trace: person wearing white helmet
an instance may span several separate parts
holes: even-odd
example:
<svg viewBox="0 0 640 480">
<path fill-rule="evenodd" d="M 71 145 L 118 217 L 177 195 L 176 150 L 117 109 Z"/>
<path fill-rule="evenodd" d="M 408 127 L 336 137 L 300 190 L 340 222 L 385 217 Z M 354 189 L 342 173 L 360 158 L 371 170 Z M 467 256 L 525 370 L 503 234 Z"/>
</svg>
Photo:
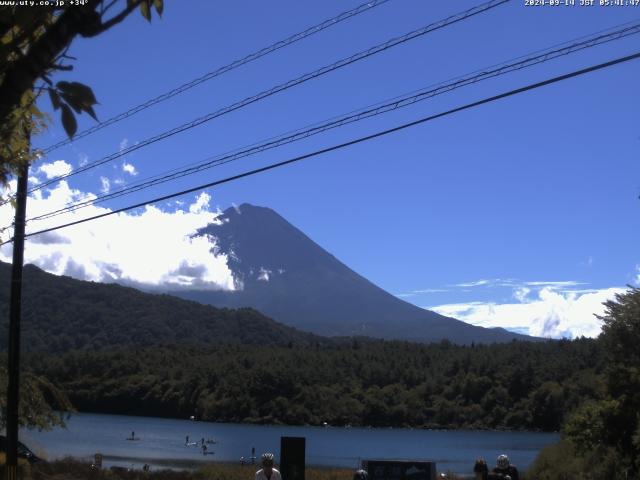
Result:
<svg viewBox="0 0 640 480">
<path fill-rule="evenodd" d="M 360 469 L 355 472 L 354 471 L 353 480 L 368 480 L 368 475 L 367 471 L 363 469 Z"/>
<path fill-rule="evenodd" d="M 501 478 L 513 480 L 519 480 L 519 474 L 517 468 L 513 465 L 511 465 L 508 456 L 504 454 L 500 454 L 497 459 L 497 463 L 496 467 L 492 470 L 492 474 L 498 475 L 498 478 Z"/>
<path fill-rule="evenodd" d="M 262 469 L 258 470 L 255 475 L 255 480 L 282 480 L 280 473 L 277 469 L 274 468 L 274 455 L 271 453 L 264 453 L 261 458 Z"/>
</svg>

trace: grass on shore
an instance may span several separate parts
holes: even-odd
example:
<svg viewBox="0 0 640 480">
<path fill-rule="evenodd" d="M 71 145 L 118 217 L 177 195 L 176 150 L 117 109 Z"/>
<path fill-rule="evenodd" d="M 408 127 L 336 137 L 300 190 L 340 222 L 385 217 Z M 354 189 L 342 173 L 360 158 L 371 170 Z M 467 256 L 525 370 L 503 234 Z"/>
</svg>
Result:
<svg viewBox="0 0 640 480">
<path fill-rule="evenodd" d="M 195 471 L 153 470 L 147 473 L 140 470 L 114 469 L 93 469 L 89 463 L 69 458 L 60 460 L 38 463 L 30 465 L 22 459 L 19 463 L 19 478 L 23 480 L 153 480 L 252 480 L 258 467 L 257 465 L 243 465 L 224 463 L 214 463 L 202 467 Z M 353 469 L 312 467 L 305 470 L 305 480 L 352 480 Z M 5 460 L 5 455 L 0 453 L 0 468 L 4 468 Z"/>
</svg>

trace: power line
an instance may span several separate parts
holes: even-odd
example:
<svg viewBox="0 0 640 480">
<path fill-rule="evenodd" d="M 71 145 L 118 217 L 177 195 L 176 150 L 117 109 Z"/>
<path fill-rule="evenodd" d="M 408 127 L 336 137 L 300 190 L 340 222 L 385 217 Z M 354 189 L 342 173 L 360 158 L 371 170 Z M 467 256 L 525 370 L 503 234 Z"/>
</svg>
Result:
<svg viewBox="0 0 640 480">
<path fill-rule="evenodd" d="M 34 192 L 59 181 L 86 171 L 128 154 L 134 151 L 200 125 L 221 116 L 300 84 L 389 49 L 393 47 L 431 32 L 484 12 L 510 1 L 511 0 L 492 0 L 484 3 L 421 28 L 408 33 L 402 36 L 393 38 L 383 43 L 370 48 L 289 81 L 233 104 L 162 133 L 79 168 L 67 174 L 61 175 L 40 184 L 30 189 L 28 193 Z"/>
<path fill-rule="evenodd" d="M 390 0 L 372 0 L 326 20 L 303 31 L 292 35 L 284 39 L 216 69 L 129 109 L 75 135 L 73 139 L 66 139 L 42 149 L 43 156 L 78 139 L 88 136 L 106 127 L 130 117 L 154 105 L 158 104 L 214 78 L 237 68 L 322 31 L 350 18 L 370 10 L 389 1 Z"/>
<path fill-rule="evenodd" d="M 149 204 L 163 201 L 200 190 L 206 189 L 277 168 L 367 141 L 393 133 L 430 121 L 508 97 L 595 71 L 640 58 L 640 52 L 568 73 L 512 90 L 436 114 L 432 115 L 407 123 L 346 142 L 322 149 L 263 167 L 244 172 L 233 176 L 162 196 L 115 210 L 83 219 L 26 234 L 24 238 L 73 226 L 145 206 Z M 10 239 L 0 245 L 10 243 L 14 239 Z"/>
<path fill-rule="evenodd" d="M 458 77 L 452 82 L 438 84 L 434 89 L 430 87 L 371 106 L 321 123 L 270 139 L 264 143 L 257 143 L 235 151 L 209 158 L 186 168 L 176 169 L 136 183 L 117 191 L 79 202 L 71 202 L 62 208 L 28 219 L 29 222 L 46 219 L 152 187 L 160 184 L 212 168 L 252 155 L 306 138 L 341 126 L 386 113 L 468 85 L 543 63 L 550 60 L 632 35 L 640 33 L 640 21 L 632 25 L 604 34 L 587 37 L 583 41 L 570 44 L 560 48 L 542 50 L 533 57 L 519 56 L 524 59 L 513 63 L 504 62 L 484 69 L 477 73 Z"/>
</svg>

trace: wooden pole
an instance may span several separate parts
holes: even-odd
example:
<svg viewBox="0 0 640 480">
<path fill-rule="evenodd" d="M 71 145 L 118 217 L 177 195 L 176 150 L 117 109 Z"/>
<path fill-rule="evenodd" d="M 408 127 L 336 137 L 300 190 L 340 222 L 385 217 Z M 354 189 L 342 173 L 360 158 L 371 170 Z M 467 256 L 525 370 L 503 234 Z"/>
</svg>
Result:
<svg viewBox="0 0 640 480">
<path fill-rule="evenodd" d="M 26 163 L 20 170 L 17 182 L 16 207 L 14 228 L 12 274 L 11 279 L 9 331 L 8 364 L 7 417 L 6 434 L 7 432 L 6 475 L 6 480 L 17 480 L 17 454 L 19 419 L 19 386 L 20 364 L 20 332 L 23 264 L 24 260 L 24 242 L 28 173 L 29 167 Z"/>
</svg>

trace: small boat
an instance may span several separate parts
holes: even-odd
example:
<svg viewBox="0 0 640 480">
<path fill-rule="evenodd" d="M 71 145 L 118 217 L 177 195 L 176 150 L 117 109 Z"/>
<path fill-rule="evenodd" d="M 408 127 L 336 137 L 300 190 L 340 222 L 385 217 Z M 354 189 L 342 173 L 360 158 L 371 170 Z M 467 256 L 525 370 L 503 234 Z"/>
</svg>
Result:
<svg viewBox="0 0 640 480">
<path fill-rule="evenodd" d="M 124 440 L 131 441 L 139 441 L 140 439 L 140 437 L 128 437 Z"/>
</svg>

